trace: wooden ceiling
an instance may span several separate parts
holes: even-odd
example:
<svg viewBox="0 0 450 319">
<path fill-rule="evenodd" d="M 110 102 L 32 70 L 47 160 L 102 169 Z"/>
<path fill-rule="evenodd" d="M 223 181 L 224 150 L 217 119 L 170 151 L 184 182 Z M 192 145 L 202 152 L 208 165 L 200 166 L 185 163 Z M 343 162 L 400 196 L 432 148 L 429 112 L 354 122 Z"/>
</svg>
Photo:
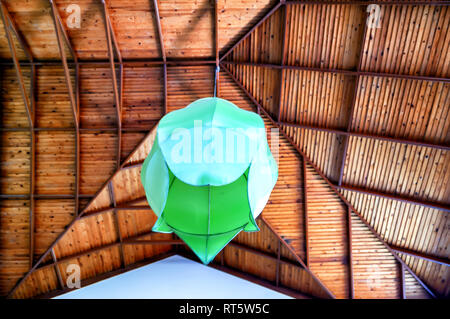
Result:
<svg viewBox="0 0 450 319">
<path fill-rule="evenodd" d="M 321 4 L 277 1 L 134 1 L 132 6 L 125 1 L 82 0 L 83 1 L 2 1 L 3 20 L 8 28 L 0 27 L 1 100 L 0 227 L 0 295 L 17 298 L 48 297 L 66 292 L 67 264 L 80 264 L 85 285 L 176 253 L 194 257 L 179 239 L 171 235 L 150 232 L 156 218 L 146 202 L 140 180 L 140 166 L 151 148 L 156 123 L 166 113 L 183 107 L 196 99 L 213 95 L 215 66 L 221 62 L 217 94 L 241 107 L 261 114 L 268 128 L 280 128 L 280 179 L 259 221 L 260 233 L 242 233 L 215 258 L 212 266 L 299 298 L 412 298 L 449 297 L 449 275 L 450 149 L 449 116 L 450 9 L 446 0 L 427 5 L 420 1 L 325 1 Z M 73 3 L 81 7 L 81 29 L 68 27 L 66 7 Z M 371 3 L 380 4 L 380 28 L 368 28 L 366 8 Z"/>
</svg>

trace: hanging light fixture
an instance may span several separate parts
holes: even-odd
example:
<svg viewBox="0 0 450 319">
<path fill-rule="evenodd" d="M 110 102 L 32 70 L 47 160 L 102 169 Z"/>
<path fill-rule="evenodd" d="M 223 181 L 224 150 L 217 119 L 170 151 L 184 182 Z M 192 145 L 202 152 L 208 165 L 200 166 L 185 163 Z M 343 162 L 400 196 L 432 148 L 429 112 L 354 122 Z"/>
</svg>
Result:
<svg viewBox="0 0 450 319">
<path fill-rule="evenodd" d="M 258 114 L 243 110 L 227 100 L 213 97 L 197 100 L 184 108 L 167 114 L 160 121 L 153 146 L 142 167 L 141 178 L 148 202 L 158 218 L 153 228 L 154 232 L 175 233 L 193 250 L 203 263 L 207 264 L 242 230 L 250 232 L 259 230 L 254 218 L 260 214 L 267 202 L 278 177 L 278 168 L 269 148 L 263 120 Z"/>
</svg>

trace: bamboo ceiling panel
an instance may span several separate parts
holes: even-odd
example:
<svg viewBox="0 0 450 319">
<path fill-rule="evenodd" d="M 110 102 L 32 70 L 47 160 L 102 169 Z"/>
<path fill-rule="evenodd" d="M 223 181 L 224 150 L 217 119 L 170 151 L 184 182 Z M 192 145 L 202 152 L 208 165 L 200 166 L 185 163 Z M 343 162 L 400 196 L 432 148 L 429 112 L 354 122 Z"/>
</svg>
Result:
<svg viewBox="0 0 450 319">
<path fill-rule="evenodd" d="M 278 135 L 280 178 L 259 221 L 260 233 L 241 233 L 215 258 L 213 267 L 248 276 L 299 297 L 338 298 L 425 298 L 450 295 L 450 267 L 420 257 L 449 260 L 448 211 L 343 189 L 338 193 L 335 184 L 448 207 L 450 203 L 449 113 L 450 9 L 445 5 L 381 5 L 380 29 L 366 27 L 366 5 L 344 4 L 287 4 L 271 0 L 243 1 L 134 1 L 106 0 L 106 15 L 111 22 L 115 56 L 132 62 L 114 65 L 118 86 L 113 85 L 112 65 L 104 63 L 114 51 L 108 49 L 104 9 L 101 0 L 54 0 L 70 45 L 62 44 L 67 59 L 81 59 L 83 64 L 62 66 L 50 1 L 3 1 L 19 34 L 11 36 L 19 61 L 29 60 L 22 47 L 29 48 L 34 60 L 59 60 L 52 64 L 21 65 L 25 92 L 30 92 L 31 127 L 15 68 L 8 62 L 12 57 L 4 28 L 0 26 L 1 91 L 0 236 L 0 294 L 16 298 L 49 297 L 66 292 L 67 265 L 81 265 L 83 286 L 178 252 L 189 256 L 190 252 L 173 235 L 151 233 L 156 217 L 148 206 L 140 179 L 140 166 L 152 147 L 156 125 L 164 113 L 179 109 L 200 98 L 214 95 L 214 64 L 206 65 L 204 59 L 213 60 L 233 49 L 222 62 L 217 93 L 246 110 L 260 112 L 268 131 L 279 126 L 286 135 Z M 70 4 L 80 5 L 81 28 L 73 28 L 68 24 Z M 74 117 L 66 76 L 72 87 L 79 113 Z M 160 65 L 165 57 L 174 64 L 192 58 L 198 65 Z M 162 38 L 159 34 L 154 4 L 158 4 Z M 394 254 L 397 248 L 415 252 L 417 257 L 404 253 Z M 237 41 L 251 29 L 249 36 Z"/>
<path fill-rule="evenodd" d="M 366 28 L 364 6 L 355 5 L 333 5 L 291 4 L 279 9 L 260 25 L 225 58 L 225 65 L 262 107 L 278 120 L 291 125 L 281 125 L 289 137 L 334 183 L 389 195 L 448 205 L 450 196 L 449 174 L 450 162 L 448 147 L 450 133 L 448 117 L 449 110 L 448 73 L 448 6 L 431 6 L 381 5 L 380 28 Z M 349 191 L 342 191 L 345 196 L 389 244 L 448 260 L 448 212 Z M 448 296 L 449 277 L 448 267 L 403 254 L 402 258 L 437 294 Z M 273 34 L 278 34 L 284 30 L 285 34 L 284 46 L 266 46 L 265 56 L 283 56 L 281 60 L 263 59 L 261 54 L 253 55 L 256 43 L 268 43 Z M 440 147 L 412 145 L 404 142 L 378 140 L 370 137 L 345 136 L 335 132 L 349 132 L 436 144 Z M 263 32 L 265 26 L 275 20 L 286 9 L 286 21 L 270 32 Z M 401 280 L 401 269 L 391 262 L 392 269 L 385 272 L 386 278 Z M 437 80 L 426 78 L 398 78 L 404 75 L 441 77 Z M 379 72 L 381 76 L 373 75 L 359 75 L 355 70 Z M 401 292 L 392 287 L 389 297 L 401 297 Z M 423 294 L 412 288 L 406 295 L 419 297 Z M 360 297 L 367 297 L 371 290 L 362 291 Z M 264 78 L 266 72 L 271 72 L 272 76 Z M 273 101 L 267 97 L 278 97 Z"/>
</svg>

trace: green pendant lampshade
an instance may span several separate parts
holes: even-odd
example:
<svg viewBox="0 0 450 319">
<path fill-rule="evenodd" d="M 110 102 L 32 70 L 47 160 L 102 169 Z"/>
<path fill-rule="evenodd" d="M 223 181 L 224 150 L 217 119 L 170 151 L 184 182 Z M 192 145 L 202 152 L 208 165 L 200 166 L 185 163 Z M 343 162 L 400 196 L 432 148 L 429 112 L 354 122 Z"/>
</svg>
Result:
<svg viewBox="0 0 450 319">
<path fill-rule="evenodd" d="M 153 146 L 142 167 L 141 178 L 148 202 L 158 218 L 153 228 L 154 232 L 170 233 L 174 232 L 193 250 L 203 263 L 207 264 L 241 231 L 259 231 L 255 219 L 261 212 L 266 204 L 278 177 L 278 168 L 268 146 L 264 124 L 259 115 L 240 109 L 231 102 L 218 98 L 204 98 L 194 102 L 185 108 L 167 114 L 160 121 Z"/>
</svg>

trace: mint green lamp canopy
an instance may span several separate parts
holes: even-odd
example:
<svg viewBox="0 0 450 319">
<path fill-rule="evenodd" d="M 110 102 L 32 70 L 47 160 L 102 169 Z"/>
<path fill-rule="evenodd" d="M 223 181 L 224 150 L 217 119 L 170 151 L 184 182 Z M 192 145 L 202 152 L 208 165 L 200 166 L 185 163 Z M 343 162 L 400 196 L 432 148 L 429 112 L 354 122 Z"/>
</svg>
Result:
<svg viewBox="0 0 450 319">
<path fill-rule="evenodd" d="M 278 168 L 269 148 L 263 120 L 258 114 L 243 110 L 227 100 L 216 98 L 204 98 L 196 101 L 184 108 L 165 115 L 159 123 L 154 144 L 142 167 L 141 178 L 149 204 L 158 218 L 152 230 L 156 232 L 176 234 L 191 248 L 204 264 L 208 264 L 240 231 L 260 231 L 254 219 L 263 211 L 278 177 Z"/>
</svg>

